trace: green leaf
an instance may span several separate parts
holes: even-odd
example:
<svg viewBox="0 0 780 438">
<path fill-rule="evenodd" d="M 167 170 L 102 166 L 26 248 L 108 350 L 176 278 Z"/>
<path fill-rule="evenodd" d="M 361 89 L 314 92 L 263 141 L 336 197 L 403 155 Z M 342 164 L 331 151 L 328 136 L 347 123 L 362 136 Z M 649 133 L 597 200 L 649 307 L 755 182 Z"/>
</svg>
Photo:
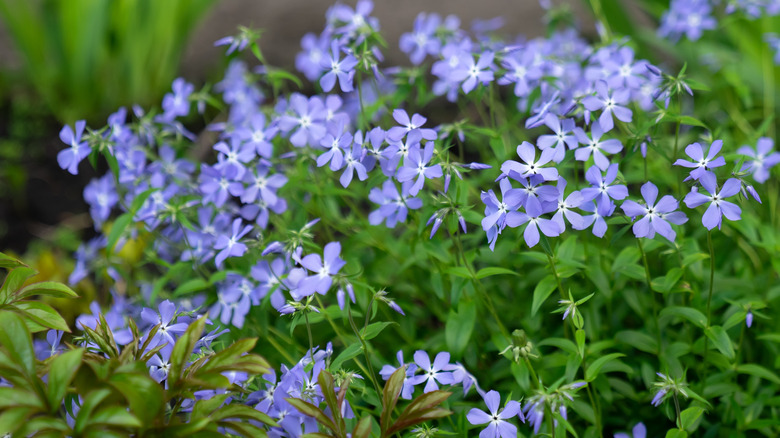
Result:
<svg viewBox="0 0 780 438">
<path fill-rule="evenodd" d="M 385 432 L 390 426 L 390 418 L 396 406 L 399 397 L 403 388 L 403 384 L 406 376 L 406 365 L 404 365 L 395 370 L 385 384 L 382 395 L 382 410 L 380 420 L 380 427 L 382 431 L 382 436 L 385 436 Z"/>
<path fill-rule="evenodd" d="M 285 400 L 288 402 L 301 413 L 313 418 L 322 426 L 326 427 L 335 433 L 336 433 L 336 427 L 332 420 L 320 409 L 316 406 L 303 400 L 295 398 L 286 398 Z"/>
<path fill-rule="evenodd" d="M 104 388 L 95 390 L 89 393 L 82 404 L 76 419 L 73 430 L 76 435 L 80 435 L 86 428 L 89 424 L 93 411 L 97 408 L 104 399 L 110 395 L 110 390 Z"/>
<path fill-rule="evenodd" d="M 705 410 L 702 408 L 697 406 L 693 406 L 686 409 L 680 413 L 680 419 L 682 426 L 682 428 L 692 433 L 694 424 L 702 414 Z"/>
<path fill-rule="evenodd" d="M 755 364 L 741 364 L 736 367 L 736 371 L 741 374 L 747 374 L 755 376 L 772 382 L 780 385 L 780 377 L 775 373 L 759 365 Z"/>
<path fill-rule="evenodd" d="M 504 268 L 498 267 L 488 267 L 479 270 L 476 275 L 476 279 L 480 279 L 492 276 L 506 274 L 519 276 L 520 274 L 516 271 Z"/>
<path fill-rule="evenodd" d="M 209 282 L 201 278 L 195 278 L 185 282 L 181 284 L 174 290 L 173 295 L 177 297 L 206 289 L 211 286 Z"/>
<path fill-rule="evenodd" d="M 21 317 L 12 312 L 6 311 L 0 311 L 0 344 L 4 345 L 10 357 L 21 369 L 26 376 L 30 377 L 35 376 L 35 356 L 33 351 L 31 335 Z"/>
<path fill-rule="evenodd" d="M 575 331 L 575 336 L 577 347 L 577 351 L 580 357 L 580 358 L 584 358 L 585 350 L 586 333 L 583 329 L 579 329 Z"/>
<path fill-rule="evenodd" d="M 333 419 L 333 423 L 336 427 L 335 431 L 340 437 L 345 429 L 344 422 L 341 413 L 341 406 L 338 401 L 336 394 L 333 376 L 327 370 L 322 370 L 319 374 L 317 381 L 319 385 L 327 406 L 330 408 Z"/>
<path fill-rule="evenodd" d="M 449 274 L 468 279 L 472 279 L 473 278 L 470 271 L 466 267 L 456 266 L 452 266 L 447 268 L 444 272 Z"/>
<path fill-rule="evenodd" d="M 142 424 L 139 419 L 129 412 L 127 411 L 126 407 L 114 405 L 102 408 L 96 411 L 92 416 L 90 420 L 90 426 L 95 425 L 104 425 L 128 428 L 138 428 L 142 426 Z"/>
<path fill-rule="evenodd" d="M 22 300 L 30 296 L 36 295 L 43 296 L 50 296 L 56 298 L 78 298 L 78 295 L 74 291 L 64 284 L 56 282 L 40 282 L 28 285 L 19 290 L 15 295 L 16 300 Z"/>
<path fill-rule="evenodd" d="M 171 366 L 168 375 L 169 382 L 175 384 L 181 378 L 184 367 L 192 353 L 195 346 L 203 332 L 207 317 L 203 316 L 190 324 L 184 334 L 177 340 L 170 357 L 170 362 Z"/>
<path fill-rule="evenodd" d="M 690 116 L 683 115 L 678 117 L 678 120 L 683 124 L 691 126 L 698 126 L 703 128 L 708 129 L 707 125 L 705 124 L 701 121 L 695 118 Z"/>
<path fill-rule="evenodd" d="M 0 414 L 0 433 L 9 434 L 13 434 L 25 421 L 31 414 L 34 410 L 29 407 L 23 406 L 17 406 L 15 407 L 11 407 Z"/>
<path fill-rule="evenodd" d="M 10 408 L 19 407 L 19 406 L 37 408 L 41 410 L 45 410 L 45 407 L 40 399 L 32 392 L 24 389 L 12 387 L 0 387 L 0 411 Z"/>
<path fill-rule="evenodd" d="M 393 324 L 397 324 L 394 322 L 376 322 L 378 323 L 373 323 L 367 326 L 363 332 L 361 333 L 361 337 L 365 340 L 369 340 L 374 338 L 380 334 L 385 328 Z"/>
<path fill-rule="evenodd" d="M 365 416 L 361 418 L 354 428 L 351 434 L 352 438 L 369 438 L 371 430 L 371 416 Z"/>
<path fill-rule="evenodd" d="M 79 348 L 64 353 L 57 356 L 50 362 L 47 393 L 47 397 L 51 413 L 55 414 L 60 408 L 69 386 L 81 364 L 84 352 L 84 348 Z"/>
<path fill-rule="evenodd" d="M 636 331 L 620 331 L 614 337 L 619 341 L 633 348 L 646 352 L 654 354 L 658 354 L 658 344 L 656 340 L 650 336 L 642 332 Z"/>
<path fill-rule="evenodd" d="M 210 418 L 214 421 L 218 421 L 230 418 L 236 418 L 247 419 L 257 421 L 272 427 L 279 427 L 278 423 L 266 414 L 255 409 L 249 406 L 237 404 L 230 404 L 217 410 L 210 414 Z M 296 400 L 294 399 L 286 399 L 289 400 Z"/>
<path fill-rule="evenodd" d="M 134 212 L 126 212 L 118 217 L 112 224 L 107 239 L 106 254 L 112 254 L 115 246 L 118 241 L 126 229 L 133 221 Z"/>
<path fill-rule="evenodd" d="M 458 357 L 462 354 L 469 342 L 476 322 L 476 307 L 473 301 L 462 299 L 458 305 L 458 312 L 450 311 L 446 322 L 445 331 L 445 338 L 447 346 L 451 353 Z"/>
<path fill-rule="evenodd" d="M 543 303 L 555 289 L 557 287 L 557 283 L 555 279 L 552 275 L 546 275 L 536 286 L 533 293 L 532 304 L 532 315 L 536 314 Z"/>
<path fill-rule="evenodd" d="M 18 267 L 12 270 L 8 273 L 0 290 L 0 304 L 8 303 L 8 298 L 15 292 L 22 287 L 25 281 L 39 272 L 26 266 Z"/>
<path fill-rule="evenodd" d="M 362 350 L 362 345 L 359 341 L 350 345 L 345 349 L 335 358 L 331 364 L 331 369 L 335 370 L 340 369 L 342 364 L 346 361 L 352 359 L 360 354 Z"/>
<path fill-rule="evenodd" d="M 12 269 L 16 268 L 20 266 L 26 266 L 24 263 L 17 259 L 0 252 L 0 268 L 7 269 Z"/>
<path fill-rule="evenodd" d="M 670 429 L 665 436 L 667 438 L 687 438 L 688 435 L 686 431 L 678 429 Z"/>
<path fill-rule="evenodd" d="M 602 367 L 609 362 L 621 357 L 625 357 L 625 355 L 621 353 L 614 353 L 604 356 L 600 357 L 591 363 L 588 367 L 585 373 L 585 380 L 589 382 L 593 381 L 598 376 L 600 372 Z"/>
<path fill-rule="evenodd" d="M 735 354 L 731 340 L 725 330 L 720 326 L 711 326 L 704 331 L 706 335 L 715 345 L 720 352 L 730 360 L 734 360 Z"/>
<path fill-rule="evenodd" d="M 128 403 L 131 411 L 139 418 L 143 424 L 151 424 L 156 417 L 161 414 L 164 401 L 165 401 L 162 386 L 147 375 L 127 373 L 118 373 L 111 376 L 108 383 L 124 396 Z"/>
<path fill-rule="evenodd" d="M 11 307 L 16 309 L 25 316 L 41 326 L 52 329 L 67 332 L 71 332 L 67 324 L 57 311 L 47 304 L 36 301 L 22 301 L 14 303 Z"/>
<path fill-rule="evenodd" d="M 662 317 L 666 316 L 673 317 L 679 317 L 689 321 L 698 327 L 703 329 L 707 324 L 706 317 L 703 313 L 696 309 L 688 307 L 674 306 L 665 308 L 659 313 Z"/>
</svg>

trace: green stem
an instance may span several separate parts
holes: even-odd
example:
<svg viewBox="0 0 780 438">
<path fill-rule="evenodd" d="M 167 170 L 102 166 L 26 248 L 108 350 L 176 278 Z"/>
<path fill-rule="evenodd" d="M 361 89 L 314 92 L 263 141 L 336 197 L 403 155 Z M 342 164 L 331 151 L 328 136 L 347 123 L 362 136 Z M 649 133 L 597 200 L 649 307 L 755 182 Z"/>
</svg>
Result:
<svg viewBox="0 0 780 438">
<path fill-rule="evenodd" d="M 707 327 L 711 326 L 710 325 L 711 319 L 711 302 L 713 294 L 714 284 L 715 261 L 714 260 L 714 249 L 712 243 L 712 233 L 710 229 L 707 235 L 707 239 L 710 257 L 710 270 L 709 291 L 706 309 L 707 319 Z"/>
<path fill-rule="evenodd" d="M 322 313 L 334 331 L 337 337 L 345 348 L 349 345 L 349 344 L 343 334 L 339 330 L 332 319 L 326 311 Z M 352 359 L 364 375 L 368 375 L 370 373 L 363 364 L 357 358 Z M 315 298 L 322 309 L 325 309 L 325 307 L 319 297 L 320 296 L 315 296 Z"/>
<path fill-rule="evenodd" d="M 378 396 L 383 393 L 378 383 L 374 374 L 373 367 L 370 360 L 367 343 L 360 333 L 355 323 L 351 312 L 351 308 L 348 303 L 347 307 L 348 311 L 347 313 L 349 321 L 352 328 L 355 334 L 361 343 L 364 355 L 368 369 L 369 373 L 369 377 L 375 389 Z M 370 312 L 370 307 L 366 312 Z"/>
<path fill-rule="evenodd" d="M 309 342 L 309 353 L 312 364 L 314 364 L 313 351 L 313 338 L 312 334 L 311 327 L 308 316 L 308 310 L 304 310 L 304 316 L 307 329 L 308 336 Z"/>
<path fill-rule="evenodd" d="M 590 385 L 586 385 L 586 388 L 591 405 L 594 411 L 594 415 L 596 423 L 596 428 L 600 437 L 603 436 L 601 421 L 601 414 L 597 408 L 592 392 L 590 388 Z"/>
<path fill-rule="evenodd" d="M 606 40 L 611 40 L 611 30 L 608 22 L 604 14 L 602 6 L 600 0 L 590 0 L 590 3 L 593 10 L 594 14 L 598 20 L 603 25 L 606 38 Z"/>
<path fill-rule="evenodd" d="M 541 384 L 535 371 L 534 368 L 531 363 L 527 356 L 524 358 L 526 365 L 528 368 L 529 372 L 533 385 L 534 388 L 539 389 L 541 388 Z"/>
<path fill-rule="evenodd" d="M 678 397 L 676 392 L 674 393 L 673 394 L 673 398 L 675 406 L 676 414 L 676 419 L 675 423 L 677 427 L 681 430 L 683 430 L 680 407 Z"/>
<path fill-rule="evenodd" d="M 636 238 L 643 262 L 645 272 L 646 284 L 651 299 L 657 338 L 659 349 L 662 347 L 662 338 L 658 315 L 658 306 L 654 291 L 651 286 L 651 276 L 646 254 L 644 250 L 641 238 Z"/>
<path fill-rule="evenodd" d="M 554 260 L 551 255 L 545 252 L 548 258 L 549 263 L 553 274 L 554 275 L 561 299 L 562 300 L 568 300 L 569 298 L 564 291 L 560 277 L 555 266 Z M 564 322 L 564 327 L 565 337 L 568 339 L 570 336 L 569 329 L 569 325 Z"/>
<path fill-rule="evenodd" d="M 472 283 L 483 298 L 491 314 L 498 326 L 500 331 L 505 338 L 511 342 L 511 337 L 508 331 L 501 321 L 501 320 L 496 310 L 492 299 L 478 279 L 472 265 L 468 261 L 464 252 L 460 235 L 460 230 L 456 228 L 455 239 L 455 243 L 458 257 L 460 258 L 464 266 L 469 272 Z"/>
</svg>

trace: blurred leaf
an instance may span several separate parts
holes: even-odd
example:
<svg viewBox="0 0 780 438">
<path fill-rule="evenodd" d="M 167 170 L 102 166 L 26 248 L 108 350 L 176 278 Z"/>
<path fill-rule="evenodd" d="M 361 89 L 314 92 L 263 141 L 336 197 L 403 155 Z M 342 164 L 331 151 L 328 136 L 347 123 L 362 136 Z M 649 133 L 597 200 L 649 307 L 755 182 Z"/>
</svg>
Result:
<svg viewBox="0 0 780 438">
<path fill-rule="evenodd" d="M 592 362 L 588 367 L 585 373 L 585 380 L 589 382 L 593 381 L 599 374 L 603 366 L 609 362 L 621 357 L 625 357 L 625 355 L 621 353 L 613 353 L 605 356 L 600 357 Z"/>
<path fill-rule="evenodd" d="M 551 275 L 547 275 L 538 283 L 534 289 L 532 301 L 532 315 L 536 314 L 543 303 L 556 288 L 557 286 L 556 278 Z"/>
<path fill-rule="evenodd" d="M 26 376 L 31 377 L 35 375 L 35 357 L 32 346 L 32 341 L 31 336 L 21 317 L 14 313 L 0 310 L 0 344 L 4 345 L 10 357 L 21 369 Z"/>
<path fill-rule="evenodd" d="M 718 350 L 731 361 L 735 358 L 735 352 L 731 340 L 726 332 L 721 326 L 711 326 L 705 330 L 705 333 L 709 339 L 713 342 Z"/>
<path fill-rule="evenodd" d="M 53 414 L 60 410 L 63 399 L 66 394 L 71 381 L 72 381 L 81 363 L 85 349 L 79 348 L 60 354 L 50 361 L 47 394 L 50 411 Z"/>
</svg>

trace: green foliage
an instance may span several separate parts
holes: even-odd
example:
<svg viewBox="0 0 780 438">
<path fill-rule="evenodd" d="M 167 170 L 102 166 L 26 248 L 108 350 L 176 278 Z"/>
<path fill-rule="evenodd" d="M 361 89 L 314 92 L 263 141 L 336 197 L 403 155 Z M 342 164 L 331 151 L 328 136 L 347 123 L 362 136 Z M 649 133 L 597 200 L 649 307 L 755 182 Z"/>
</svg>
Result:
<svg viewBox="0 0 780 438">
<path fill-rule="evenodd" d="M 22 58 L 24 68 L 22 77 L 31 81 L 38 94 L 62 122 L 70 123 L 81 118 L 93 119 L 117 108 L 122 105 L 151 103 L 160 98 L 176 75 L 179 62 L 189 35 L 215 0 L 174 0 L 166 1 L 144 0 L 31 0 L 27 1 L 1 0 L 0 14 Z"/>
<path fill-rule="evenodd" d="M 0 307 L 0 374 L 12 386 L 0 388 L 0 432 L 21 436 L 83 437 L 104 436 L 168 437 L 181 435 L 212 436 L 221 428 L 228 428 L 234 435 L 252 437 L 265 436 L 265 430 L 246 420 L 272 426 L 278 425 L 267 415 L 245 405 L 223 404 L 228 397 L 241 396 L 245 390 L 231 383 L 223 373 L 244 372 L 254 376 L 267 374 L 270 365 L 261 357 L 251 353 L 257 340 L 250 339 L 239 341 L 218 352 L 193 355 L 196 342 L 201 338 L 206 318 L 202 317 L 191 323 L 173 347 L 167 389 L 150 377 L 146 363 L 162 346 L 149 350 L 148 346 L 159 324 L 143 339 L 131 321 L 134 339 L 120 350 L 102 314 L 95 329 L 84 328 L 88 348 L 73 347 L 42 362 L 35 358 L 31 333 L 47 328 L 58 329 L 62 318 L 52 309 L 43 311 L 42 303 L 28 300 L 33 295 L 75 297 L 75 293 L 62 284 L 49 282 L 34 283 L 24 286 L 24 281 L 36 273 L 21 262 L 0 252 L 0 266 L 9 270 L 3 285 Z M 222 393 L 210 399 L 196 401 L 195 392 L 216 389 Z M 181 409 L 186 402 L 192 405 L 189 413 Z M 72 426 L 65 418 L 73 418 Z"/>
</svg>

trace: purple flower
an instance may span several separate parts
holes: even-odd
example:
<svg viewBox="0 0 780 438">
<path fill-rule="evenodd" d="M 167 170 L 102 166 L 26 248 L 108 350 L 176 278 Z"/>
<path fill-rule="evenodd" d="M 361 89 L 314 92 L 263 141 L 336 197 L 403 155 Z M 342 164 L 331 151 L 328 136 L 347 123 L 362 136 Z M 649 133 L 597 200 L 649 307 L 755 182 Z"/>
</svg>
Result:
<svg viewBox="0 0 780 438">
<path fill-rule="evenodd" d="M 327 293 L 332 283 L 332 275 L 336 274 L 347 263 L 340 256 L 341 246 L 339 242 L 330 242 L 325 246 L 322 259 L 319 254 L 310 254 L 301 259 L 301 265 L 308 270 L 315 273 L 302 279 L 299 284 L 297 293 L 301 296 L 309 296 L 316 292 L 323 295 Z"/>
<path fill-rule="evenodd" d="M 499 411 L 500 403 L 500 396 L 497 391 L 491 390 L 484 394 L 483 398 L 491 414 L 489 414 L 477 408 L 473 408 L 468 412 L 467 417 L 468 421 L 473 425 L 489 423 L 487 427 L 479 433 L 479 438 L 515 438 L 517 435 L 517 427 L 507 421 L 513 417 L 520 415 L 522 417 L 521 405 L 517 401 L 511 400 L 506 404 L 503 410 Z"/>
<path fill-rule="evenodd" d="M 331 44 L 331 52 L 329 58 L 323 58 L 321 62 L 321 66 L 326 72 L 320 80 L 320 84 L 325 92 L 330 92 L 338 79 L 340 87 L 343 92 L 349 92 L 353 90 L 352 81 L 355 73 L 354 69 L 358 62 L 356 58 L 351 55 L 347 55 L 344 59 L 340 59 L 339 52 L 341 51 L 338 42 L 334 40 Z"/>
<path fill-rule="evenodd" d="M 526 97 L 538 82 L 544 73 L 541 65 L 539 65 L 535 59 L 538 53 L 531 45 L 521 50 L 510 53 L 502 62 L 502 66 L 506 69 L 505 75 L 498 80 L 498 84 L 505 85 L 514 83 L 514 94 L 519 97 Z"/>
<path fill-rule="evenodd" d="M 413 363 L 409 364 L 404 364 L 403 353 L 400 349 L 396 356 L 400 367 L 394 367 L 390 365 L 384 365 L 379 373 L 385 381 L 389 379 L 391 375 L 401 367 L 406 366 L 406 370 L 401 393 L 401 398 L 411 400 L 415 385 L 412 382 L 412 378 L 417 370 L 417 364 Z"/>
<path fill-rule="evenodd" d="M 75 133 L 71 127 L 67 125 L 63 127 L 59 134 L 61 141 L 70 147 L 59 152 L 57 156 L 57 160 L 60 167 L 65 170 L 74 175 L 78 175 L 78 164 L 91 153 L 91 149 L 86 142 L 82 142 L 82 135 L 87 123 L 83 120 L 75 122 Z"/>
<path fill-rule="evenodd" d="M 95 230 L 99 229 L 103 222 L 110 216 L 111 210 L 119 200 L 118 193 L 117 195 L 113 176 L 110 172 L 99 179 L 94 179 L 85 187 L 83 195 L 85 200 L 90 206 L 90 214 L 94 222 Z"/>
<path fill-rule="evenodd" d="M 555 210 L 556 205 L 552 203 L 526 202 L 525 212 L 514 211 L 507 214 L 506 219 L 506 224 L 513 228 L 517 227 L 523 224 L 527 223 L 523 236 L 526 243 L 530 248 L 534 246 L 540 241 L 540 230 L 545 235 L 549 237 L 559 236 L 563 231 L 557 222 L 549 219 L 541 218 L 541 215 Z"/>
<path fill-rule="evenodd" d="M 394 228 L 396 224 L 405 222 L 409 209 L 415 210 L 421 208 L 424 203 L 418 198 L 408 196 L 408 187 L 402 187 L 401 193 L 405 193 L 405 195 L 400 195 L 393 181 L 388 179 L 383 183 L 381 191 L 378 187 L 372 188 L 369 194 L 369 200 L 380 205 L 379 209 L 371 212 L 368 217 L 370 225 L 377 225 L 385 221 L 388 228 Z M 404 183 L 404 186 L 409 186 L 413 183 L 411 181 Z"/>
<path fill-rule="evenodd" d="M 439 352 L 431 364 L 429 356 L 425 351 L 419 350 L 414 353 L 414 360 L 423 374 L 414 376 L 410 379 L 413 385 L 417 385 L 426 382 L 424 389 L 424 394 L 439 389 L 437 383 L 445 385 L 453 384 L 453 376 L 451 372 L 442 371 L 449 365 L 450 355 L 448 352 Z"/>
<path fill-rule="evenodd" d="M 722 147 L 722 140 L 717 140 L 712 143 L 705 158 L 703 148 L 698 142 L 688 145 L 685 150 L 686 154 L 693 160 L 693 162 L 685 160 L 679 159 L 675 161 L 674 165 L 682 166 L 688 168 L 693 168 L 689 176 L 683 181 L 687 181 L 691 179 L 698 180 L 705 174 L 709 172 L 713 168 L 720 167 L 726 164 L 725 158 L 721 156 L 716 158 L 715 157 Z"/>
<path fill-rule="evenodd" d="M 770 169 L 774 166 L 780 163 L 780 152 L 772 152 L 774 144 L 773 138 L 763 137 L 758 139 L 757 145 L 755 150 L 748 146 L 743 146 L 738 149 L 737 153 L 744 155 L 753 159 L 745 162 L 742 171 L 751 172 L 756 182 L 763 183 L 770 177 Z"/>
<path fill-rule="evenodd" d="M 324 105 L 321 99 L 315 96 L 309 99 L 299 93 L 294 93 L 290 96 L 289 103 L 289 107 L 293 114 L 283 114 L 279 120 L 279 127 L 285 132 L 294 131 L 290 138 L 291 143 L 296 147 L 300 147 L 319 144 L 320 140 L 325 136 L 326 132 L 325 122 L 326 112 Z"/>
<path fill-rule="evenodd" d="M 716 29 L 717 21 L 711 16 L 712 6 L 708 0 L 671 0 L 669 10 L 664 13 L 661 18 L 661 23 L 658 29 L 658 34 L 663 37 L 676 41 L 684 34 L 689 39 L 693 41 L 698 40 L 701 36 L 704 30 Z"/>
<path fill-rule="evenodd" d="M 577 148 L 577 139 L 572 133 L 575 127 L 573 119 L 566 119 L 562 121 L 555 115 L 548 113 L 544 118 L 545 123 L 554 133 L 554 135 L 543 135 L 538 138 L 537 144 L 542 151 L 546 151 L 550 147 L 554 152 L 551 159 L 558 163 L 564 159 L 567 144 L 570 149 Z"/>
<path fill-rule="evenodd" d="M 651 402 L 651 403 L 654 407 L 658 407 L 662 402 L 664 397 L 668 391 L 666 388 L 662 388 L 656 393 Z"/>
<path fill-rule="evenodd" d="M 616 139 L 601 140 L 603 133 L 600 124 L 592 124 L 590 138 L 582 128 L 575 128 L 574 133 L 579 143 L 586 146 L 575 149 L 575 158 L 579 161 L 586 161 L 592 156 L 597 167 L 602 170 L 606 170 L 610 164 L 609 159 L 604 155 L 604 151 L 610 154 L 614 154 L 622 151 L 623 147 L 620 141 Z"/>
<path fill-rule="evenodd" d="M 611 203 L 610 199 L 619 200 L 625 199 L 628 195 L 628 191 L 625 185 L 612 185 L 616 178 L 618 173 L 618 164 L 614 163 L 607 168 L 606 174 L 602 176 L 601 170 L 596 166 L 590 167 L 586 173 L 586 180 L 592 184 L 592 187 L 585 188 L 581 190 L 583 201 L 589 201 L 598 198 L 599 205 Z"/>
<path fill-rule="evenodd" d="M 365 151 L 360 144 L 354 143 L 351 149 L 347 148 L 347 153 L 344 158 L 345 170 L 340 178 L 340 182 L 344 188 L 348 187 L 353 178 L 354 173 L 357 172 L 360 181 L 365 181 L 368 177 L 365 166 L 361 162 L 365 154 Z"/>
<path fill-rule="evenodd" d="M 646 438 L 646 428 L 644 424 L 640 422 L 633 427 L 631 435 L 622 432 L 614 434 L 614 438 Z"/>
<path fill-rule="evenodd" d="M 754 317 L 752 312 L 749 309 L 746 314 L 745 322 L 747 328 L 751 328 L 753 321 Z M 47 334 L 47 338 L 48 340 L 48 336 Z"/>
<path fill-rule="evenodd" d="M 175 340 L 174 335 L 181 335 L 187 330 L 187 323 L 174 323 L 176 315 L 176 307 L 170 300 L 166 300 L 158 305 L 158 311 L 148 308 L 144 308 L 141 312 L 142 319 L 153 326 L 159 324 L 160 326 L 153 339 L 156 341 L 156 345 L 166 343 L 170 346 L 175 345 Z"/>
<path fill-rule="evenodd" d="M 738 193 L 741 185 L 738 179 L 732 177 L 726 181 L 719 192 L 717 188 L 717 182 L 714 174 L 707 172 L 699 180 L 702 186 L 710 195 L 710 197 L 698 192 L 695 187 L 688 193 L 684 199 L 685 204 L 689 208 L 694 208 L 705 203 L 710 202 L 710 204 L 702 218 L 702 223 L 709 231 L 717 226 L 720 230 L 723 216 L 732 221 L 736 221 L 741 219 L 741 210 L 737 205 L 724 200 Z"/>
<path fill-rule="evenodd" d="M 487 51 L 481 54 L 478 61 L 475 61 L 474 57 L 470 55 L 466 57 L 466 60 L 461 62 L 450 74 L 450 80 L 457 82 L 462 82 L 461 86 L 463 91 L 467 94 L 473 90 L 479 83 L 485 85 L 494 80 L 494 74 L 493 69 L 496 67 L 493 65 L 494 53 Z"/>
<path fill-rule="evenodd" d="M 241 227 L 242 222 L 240 218 L 236 218 L 232 224 L 232 235 L 229 237 L 225 234 L 219 235 L 214 246 L 214 250 L 220 250 L 215 259 L 215 263 L 218 268 L 220 268 L 225 259 L 229 257 L 240 257 L 246 252 L 247 248 L 246 246 L 238 241 L 252 229 L 251 225 L 247 225 L 242 228 Z"/>
<path fill-rule="evenodd" d="M 515 171 L 523 177 L 528 178 L 532 175 L 541 175 L 545 181 L 552 181 L 558 179 L 558 170 L 553 167 L 542 167 L 552 160 L 555 154 L 554 150 L 549 148 L 543 149 L 538 161 L 536 159 L 536 149 L 532 143 L 525 141 L 516 147 L 516 151 L 523 163 L 512 160 L 508 160 L 503 163 L 501 167 L 502 177 L 508 175 L 510 171 Z"/>
<path fill-rule="evenodd" d="M 227 200 L 229 194 L 236 196 L 242 196 L 245 187 L 239 182 L 233 181 L 224 176 L 220 171 L 213 167 L 203 164 L 201 169 L 199 190 L 204 196 L 202 201 L 204 205 L 208 203 L 212 203 L 220 208 Z"/>
<path fill-rule="evenodd" d="M 229 55 L 236 51 L 243 51 L 249 43 L 249 39 L 245 35 L 237 36 L 228 36 L 221 38 L 214 43 L 214 47 L 229 45 L 225 55 Z"/>
<path fill-rule="evenodd" d="M 598 205 L 592 202 L 585 202 L 579 208 L 594 214 L 587 216 L 583 216 L 583 218 L 586 222 L 586 228 L 591 225 L 593 225 L 592 233 L 596 236 L 602 238 L 607 230 L 607 226 L 605 218 L 611 216 L 616 208 L 615 204 L 611 202 L 603 203 L 598 203 Z"/>
<path fill-rule="evenodd" d="M 579 230 L 586 228 L 589 224 L 579 213 L 572 211 L 572 208 L 577 208 L 584 202 L 581 192 L 577 191 L 572 192 L 564 199 L 567 182 L 564 178 L 559 177 L 558 182 L 558 191 L 557 210 L 552 219 L 552 220 L 558 224 L 562 232 L 566 230 L 564 216 L 574 229 Z"/>
<path fill-rule="evenodd" d="M 63 331 L 57 330 L 48 330 L 46 334 L 46 341 L 35 339 L 34 344 L 35 355 L 37 359 L 42 361 L 50 357 L 56 356 L 65 351 L 64 345 L 60 345 L 63 334 Z"/>
<path fill-rule="evenodd" d="M 167 389 L 168 385 L 167 379 L 170 369 L 170 355 L 172 351 L 172 348 L 163 348 L 162 350 L 153 356 L 147 363 L 149 370 L 150 377 L 159 383 L 160 383 L 164 380 L 166 381 L 165 386 Z"/>
<path fill-rule="evenodd" d="M 657 188 L 652 182 L 647 182 L 641 188 L 641 192 L 647 206 L 642 206 L 636 202 L 629 200 L 625 201 L 621 206 L 626 215 L 632 218 L 639 216 L 644 216 L 632 226 L 632 230 L 637 238 L 645 237 L 648 238 L 653 238 L 656 232 L 673 242 L 676 235 L 675 231 L 670 226 L 669 222 L 679 225 L 687 222 L 687 217 L 681 212 L 674 211 L 678 208 L 678 203 L 676 199 L 670 195 L 665 195 L 656 203 L 658 192 Z"/>
<path fill-rule="evenodd" d="M 412 33 L 405 33 L 401 35 L 399 44 L 401 51 L 408 54 L 411 60 L 414 65 L 419 65 L 427 55 L 434 55 L 438 54 L 441 44 L 435 33 L 441 22 L 440 16 L 436 14 L 427 14 L 423 12 L 418 15 L 415 20 Z"/>
<path fill-rule="evenodd" d="M 425 179 L 439 178 L 443 174 L 440 164 L 436 164 L 432 166 L 427 166 L 432 157 L 434 150 L 434 142 L 428 142 L 422 154 L 418 147 L 410 149 L 402 167 L 398 171 L 397 178 L 399 182 L 405 182 L 417 178 L 413 185 L 408 188 L 410 196 L 415 196 L 422 189 Z"/>
<path fill-rule="evenodd" d="M 162 106 L 164 113 L 162 116 L 163 121 L 169 122 L 178 117 L 188 115 L 190 110 L 190 103 L 189 98 L 194 90 L 194 85 L 188 83 L 182 78 L 178 78 L 173 81 L 172 87 L 173 93 L 166 94 L 163 99 Z"/>
<path fill-rule="evenodd" d="M 598 120 L 599 125 L 604 133 L 608 132 L 614 127 L 613 114 L 619 120 L 628 123 L 632 121 L 632 111 L 624 106 L 628 101 L 630 93 L 628 89 L 616 89 L 611 94 L 605 81 L 598 81 L 595 85 L 597 96 L 589 96 L 583 99 L 583 104 L 588 111 L 603 110 Z"/>
<path fill-rule="evenodd" d="M 317 158 L 317 166 L 321 167 L 330 162 L 330 169 L 334 171 L 338 170 L 342 167 L 344 155 L 343 150 L 348 149 L 353 142 L 353 135 L 345 131 L 345 127 L 343 123 L 330 123 L 328 126 L 328 132 L 319 144 L 328 150 Z"/>
<path fill-rule="evenodd" d="M 236 130 L 235 135 L 249 146 L 253 147 L 258 155 L 264 158 L 271 158 L 273 150 L 273 146 L 271 140 L 276 136 L 278 129 L 274 126 L 270 125 L 266 125 L 266 121 L 265 116 L 258 111 L 249 118 L 248 126 L 243 127 Z"/>
<path fill-rule="evenodd" d="M 276 191 L 287 183 L 288 179 L 284 174 L 278 174 L 268 175 L 270 168 L 266 165 L 261 163 L 256 166 L 254 170 L 246 173 L 243 180 L 247 185 L 240 197 L 242 203 L 247 204 L 251 203 L 258 199 L 262 199 L 267 205 L 276 205 L 278 201 Z"/>
<path fill-rule="evenodd" d="M 239 180 L 243 177 L 246 170 L 244 163 L 247 163 L 256 157 L 255 149 L 252 145 L 244 143 L 234 137 L 230 142 L 230 146 L 224 142 L 220 142 L 213 146 L 213 149 L 219 152 L 218 157 L 218 162 L 214 167 L 221 172 L 222 175 L 232 180 Z"/>
<path fill-rule="evenodd" d="M 405 136 L 414 132 L 419 133 L 420 138 L 431 141 L 437 139 L 437 133 L 432 129 L 420 128 L 426 123 L 427 119 L 421 115 L 416 113 L 412 115 L 411 119 L 406 111 L 402 109 L 395 109 L 393 112 L 393 117 L 400 126 L 396 126 L 391 128 L 387 131 L 386 136 L 389 141 L 398 142 Z"/>
<path fill-rule="evenodd" d="M 499 201 L 492 189 L 487 192 L 482 191 L 481 198 L 485 204 L 485 216 L 481 222 L 484 232 L 496 226 L 499 233 L 505 226 L 506 215 L 511 211 L 513 211 L 520 207 L 523 197 L 520 190 L 512 188 L 510 181 L 507 179 L 502 179 L 499 183 L 503 201 Z"/>
</svg>

